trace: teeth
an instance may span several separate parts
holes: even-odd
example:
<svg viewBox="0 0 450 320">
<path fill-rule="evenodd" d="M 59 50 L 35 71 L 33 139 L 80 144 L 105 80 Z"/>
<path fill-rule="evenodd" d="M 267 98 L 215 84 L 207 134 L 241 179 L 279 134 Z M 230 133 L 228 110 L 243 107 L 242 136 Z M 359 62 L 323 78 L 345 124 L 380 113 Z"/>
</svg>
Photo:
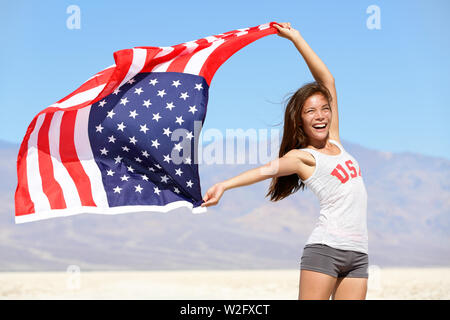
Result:
<svg viewBox="0 0 450 320">
<path fill-rule="evenodd" d="M 325 128 L 326 126 L 324 123 L 323 125 L 318 125 L 312 127 L 316 128 Z"/>
</svg>

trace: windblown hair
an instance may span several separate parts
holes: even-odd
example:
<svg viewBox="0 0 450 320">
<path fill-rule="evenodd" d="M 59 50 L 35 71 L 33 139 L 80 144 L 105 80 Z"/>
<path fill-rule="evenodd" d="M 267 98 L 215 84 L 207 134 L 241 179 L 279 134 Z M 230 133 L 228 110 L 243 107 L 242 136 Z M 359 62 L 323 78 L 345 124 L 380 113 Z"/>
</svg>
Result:
<svg viewBox="0 0 450 320">
<path fill-rule="evenodd" d="M 317 93 L 322 94 L 331 106 L 331 95 L 327 88 L 318 82 L 312 82 L 304 85 L 289 97 L 288 100 L 285 111 L 283 136 L 279 152 L 279 156 L 280 158 L 293 149 L 305 148 L 308 144 L 308 138 L 303 131 L 301 114 L 305 101 L 311 96 Z M 305 185 L 299 178 L 297 174 L 293 174 L 288 176 L 273 177 L 268 191 L 266 197 L 270 196 L 270 201 L 278 201 L 283 199 L 291 194 L 296 192 L 300 189 L 304 190 Z"/>
</svg>

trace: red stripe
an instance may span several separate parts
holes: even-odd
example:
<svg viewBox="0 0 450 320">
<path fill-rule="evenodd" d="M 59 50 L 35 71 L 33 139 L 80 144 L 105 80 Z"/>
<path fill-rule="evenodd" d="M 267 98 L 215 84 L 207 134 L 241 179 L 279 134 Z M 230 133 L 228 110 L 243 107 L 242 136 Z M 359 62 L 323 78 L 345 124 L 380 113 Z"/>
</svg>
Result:
<svg viewBox="0 0 450 320">
<path fill-rule="evenodd" d="M 198 44 L 198 45 L 192 52 L 188 54 L 180 55 L 180 57 L 174 59 L 174 60 L 169 66 L 167 70 L 167 72 L 183 72 L 186 66 L 186 65 L 195 53 L 208 47 L 212 45 L 212 42 L 209 42 L 205 39 L 201 39 L 194 42 Z"/>
<path fill-rule="evenodd" d="M 64 198 L 61 186 L 59 184 L 55 179 L 54 176 L 53 166 L 50 154 L 49 139 L 48 135 L 50 124 L 54 114 L 50 113 L 45 115 L 44 121 L 39 131 L 38 136 L 38 153 L 39 169 L 40 175 L 42 179 L 42 183 L 43 191 L 47 197 L 49 201 L 51 209 L 62 209 L 67 207 Z"/>
<path fill-rule="evenodd" d="M 235 33 L 229 38 L 220 46 L 209 55 L 201 69 L 199 75 L 204 77 L 208 84 L 209 85 L 215 73 L 222 64 L 230 57 L 236 52 L 244 47 L 249 44 L 262 37 L 266 36 L 270 34 L 274 34 L 278 32 L 276 28 L 272 26 L 274 22 L 271 22 L 269 28 L 260 31 L 258 27 L 253 27 L 246 31 L 249 33 L 241 36 L 235 36 Z"/>
<path fill-rule="evenodd" d="M 15 215 L 18 216 L 22 215 L 31 214 L 35 212 L 34 204 L 31 199 L 28 187 L 27 168 L 26 157 L 27 159 L 28 143 L 30 134 L 32 133 L 35 127 L 38 116 L 36 116 L 30 124 L 28 128 L 24 138 L 21 144 L 18 156 L 17 163 L 18 183 L 15 194 Z"/>
<path fill-rule="evenodd" d="M 75 184 L 82 204 L 84 206 L 96 206 L 92 194 L 92 190 L 90 180 L 81 164 L 76 151 L 74 139 L 75 124 L 77 111 L 72 111 L 64 112 L 61 122 L 60 135 L 60 149 L 59 149 L 61 160 Z"/>
</svg>

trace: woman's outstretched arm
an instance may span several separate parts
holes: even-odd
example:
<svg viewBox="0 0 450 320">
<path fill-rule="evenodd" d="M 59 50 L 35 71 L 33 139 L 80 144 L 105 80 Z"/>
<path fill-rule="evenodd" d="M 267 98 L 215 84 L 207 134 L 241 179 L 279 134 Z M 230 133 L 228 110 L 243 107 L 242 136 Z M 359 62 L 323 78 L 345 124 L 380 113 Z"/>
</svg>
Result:
<svg viewBox="0 0 450 320">
<path fill-rule="evenodd" d="M 281 23 L 273 25 L 278 31 L 278 35 L 284 38 L 290 39 L 304 59 L 309 69 L 315 80 L 325 86 L 330 92 L 332 100 L 331 102 L 332 118 L 330 129 L 330 138 L 337 140 L 339 140 L 339 127 L 338 112 L 337 97 L 335 85 L 335 81 L 333 76 L 324 63 L 312 49 L 304 39 L 298 30 L 291 27 L 290 23 Z"/>
<path fill-rule="evenodd" d="M 208 190 L 203 198 L 205 202 L 201 204 L 202 207 L 206 207 L 216 205 L 225 191 L 230 189 L 249 185 L 271 178 L 299 173 L 301 171 L 303 163 L 299 150 L 293 149 L 282 157 L 271 161 L 263 166 L 251 169 L 227 180 L 217 183 Z"/>
</svg>

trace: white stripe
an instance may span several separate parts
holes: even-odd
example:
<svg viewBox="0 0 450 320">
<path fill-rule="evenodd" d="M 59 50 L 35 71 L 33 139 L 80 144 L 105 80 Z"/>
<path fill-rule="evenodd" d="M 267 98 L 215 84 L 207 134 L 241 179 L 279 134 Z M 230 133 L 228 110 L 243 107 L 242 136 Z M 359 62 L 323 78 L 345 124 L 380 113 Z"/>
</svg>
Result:
<svg viewBox="0 0 450 320">
<path fill-rule="evenodd" d="M 190 41 L 183 44 L 185 47 L 183 51 L 178 55 L 170 60 L 167 61 L 157 65 L 150 71 L 154 72 L 166 72 L 172 62 L 176 59 L 184 55 L 190 54 L 192 52 L 200 45 L 194 41 Z"/>
<path fill-rule="evenodd" d="M 257 27 L 261 30 L 268 29 L 270 27 L 270 23 L 266 23 L 261 25 L 260 25 Z"/>
<path fill-rule="evenodd" d="M 104 69 L 93 76 L 86 81 L 84 82 L 87 82 L 92 79 L 101 75 L 107 70 L 116 66 L 115 64 L 112 65 Z"/>
<path fill-rule="evenodd" d="M 241 32 L 235 33 L 236 36 L 241 36 L 247 34 L 248 34 L 248 32 L 249 28 L 245 28 L 241 29 L 236 29 Z"/>
<path fill-rule="evenodd" d="M 61 161 L 59 149 L 60 143 L 60 130 L 61 122 L 64 111 L 55 112 L 51 122 L 48 134 L 51 160 L 53 165 L 53 171 L 55 179 L 59 184 L 61 186 L 65 201 L 68 208 L 73 207 L 80 207 L 81 203 L 79 195 L 74 182 L 67 170 Z"/>
<path fill-rule="evenodd" d="M 37 119 L 35 127 L 33 131 L 30 135 L 28 142 L 28 147 L 26 160 L 27 170 L 27 179 L 30 197 L 34 205 L 35 212 L 44 211 L 50 210 L 50 205 L 49 201 L 47 197 L 43 191 L 42 185 L 42 181 L 39 169 L 38 151 L 37 146 L 38 138 L 38 134 L 44 121 L 45 115 L 43 112 Z"/>
<path fill-rule="evenodd" d="M 206 60 L 212 52 L 225 42 L 225 40 L 224 39 L 220 39 L 216 41 L 214 41 L 212 45 L 204 49 L 199 51 L 193 55 L 187 64 L 184 70 L 184 73 L 199 75 L 200 72 Z"/>
<path fill-rule="evenodd" d="M 90 181 L 93 199 L 97 207 L 108 207 L 108 203 L 102 180 L 101 172 L 96 163 L 92 152 L 88 132 L 88 124 L 91 105 L 78 110 L 75 123 L 74 141 L 78 157 L 82 166 Z"/>
<path fill-rule="evenodd" d="M 120 87 L 132 78 L 142 70 L 145 64 L 147 54 L 147 50 L 145 49 L 133 48 L 133 56 L 132 63 L 129 69 L 127 74 L 119 86 Z"/>
<path fill-rule="evenodd" d="M 166 55 L 173 51 L 175 49 L 172 47 L 159 47 L 163 50 L 161 51 L 157 54 L 156 54 L 154 58 L 158 58 Z"/>
<path fill-rule="evenodd" d="M 91 101 L 96 98 L 101 91 L 102 91 L 106 84 L 101 85 L 88 90 L 81 92 L 60 103 L 56 103 L 49 106 L 50 107 L 67 108 L 83 103 L 90 101 Z"/>
<path fill-rule="evenodd" d="M 149 205 L 122 206 L 107 208 L 89 207 L 85 207 L 61 209 L 55 209 L 51 211 L 42 212 L 38 215 L 34 214 L 23 215 L 15 217 L 15 223 L 17 224 L 52 218 L 59 217 L 65 217 L 73 215 L 88 213 L 111 215 L 127 213 L 144 212 L 162 212 L 166 213 L 177 208 L 185 207 L 191 209 L 191 213 L 196 214 L 207 213 L 207 207 L 193 207 L 193 204 L 187 201 L 182 200 L 163 205 L 165 206 Z"/>
</svg>

